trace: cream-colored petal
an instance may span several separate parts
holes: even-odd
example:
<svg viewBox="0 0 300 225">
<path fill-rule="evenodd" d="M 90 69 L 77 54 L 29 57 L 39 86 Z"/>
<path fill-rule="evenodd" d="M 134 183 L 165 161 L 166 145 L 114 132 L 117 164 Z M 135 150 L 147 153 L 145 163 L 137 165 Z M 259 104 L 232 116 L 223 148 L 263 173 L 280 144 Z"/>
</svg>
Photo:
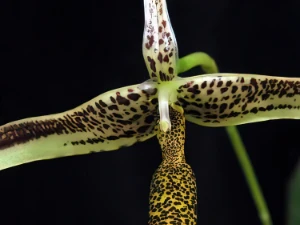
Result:
<svg viewBox="0 0 300 225">
<path fill-rule="evenodd" d="M 157 110 L 157 91 L 154 87 L 143 91 L 139 89 L 138 85 L 132 85 L 107 92 L 81 105 L 76 108 L 62 113 L 45 116 L 29 118 L 9 123 L 0 127 L 0 170 L 25 163 L 35 161 L 60 157 L 84 154 L 95 152 L 115 150 L 125 146 L 129 146 L 137 142 L 144 141 L 150 138 L 156 134 L 155 127 L 158 119 Z"/>
<path fill-rule="evenodd" d="M 187 120 L 200 125 L 216 127 L 223 126 L 229 126 L 275 119 L 300 119 L 300 78 L 294 78 L 276 77 L 260 75 L 242 74 L 221 74 L 215 74 L 201 75 L 182 79 L 177 81 L 178 102 L 176 103 L 183 107 Z"/>
</svg>

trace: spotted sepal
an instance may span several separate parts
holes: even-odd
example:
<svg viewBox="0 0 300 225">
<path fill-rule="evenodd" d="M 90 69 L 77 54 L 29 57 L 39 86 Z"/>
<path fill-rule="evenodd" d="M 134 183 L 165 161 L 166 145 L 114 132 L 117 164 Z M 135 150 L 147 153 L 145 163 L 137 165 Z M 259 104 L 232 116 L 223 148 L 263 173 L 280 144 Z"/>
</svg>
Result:
<svg viewBox="0 0 300 225">
<path fill-rule="evenodd" d="M 159 81 L 168 81 L 173 79 L 177 74 L 176 66 L 176 62 L 178 59 L 178 52 L 176 40 L 171 24 L 167 9 L 166 0 L 144 0 L 145 20 L 144 32 L 143 37 L 143 47 L 142 45 L 144 59 L 151 78 L 155 78 Z"/>
<path fill-rule="evenodd" d="M 134 85 L 113 90 L 105 93 L 81 105 L 76 108 L 62 113 L 45 116 L 29 118 L 9 123 L 0 127 L 0 170 L 25 163 L 39 160 L 97 152 L 115 150 L 125 146 L 130 146 L 137 142 L 147 140 L 156 134 L 155 126 L 158 120 L 157 109 L 157 89 L 149 87 L 148 89 L 141 90 L 138 85 Z"/>
<path fill-rule="evenodd" d="M 300 119 L 300 79 L 296 78 L 274 77 L 261 75 L 239 74 L 222 74 L 217 74 L 203 75 L 186 78 L 177 81 L 177 104 L 183 107 L 187 120 L 200 125 L 216 127 L 221 126 L 229 126 L 275 119 Z"/>
</svg>

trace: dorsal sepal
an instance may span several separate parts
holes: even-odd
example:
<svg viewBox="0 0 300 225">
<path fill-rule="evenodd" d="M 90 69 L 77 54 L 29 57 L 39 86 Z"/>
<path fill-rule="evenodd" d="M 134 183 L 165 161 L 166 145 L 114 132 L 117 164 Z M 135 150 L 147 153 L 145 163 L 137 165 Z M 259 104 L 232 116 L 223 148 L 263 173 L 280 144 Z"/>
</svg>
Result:
<svg viewBox="0 0 300 225">
<path fill-rule="evenodd" d="M 156 78 L 160 81 L 169 81 L 177 76 L 177 72 L 176 63 L 178 59 L 178 51 L 176 39 L 171 24 L 167 9 L 166 0 L 144 0 L 145 16 L 145 23 L 143 39 L 143 54 L 145 62 L 151 78 Z"/>
</svg>

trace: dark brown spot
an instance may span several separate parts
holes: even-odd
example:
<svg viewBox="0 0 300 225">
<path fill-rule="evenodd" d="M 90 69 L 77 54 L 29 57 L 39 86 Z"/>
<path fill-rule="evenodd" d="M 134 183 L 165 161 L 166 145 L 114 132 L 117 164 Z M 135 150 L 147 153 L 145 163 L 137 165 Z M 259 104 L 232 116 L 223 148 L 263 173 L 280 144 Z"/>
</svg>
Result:
<svg viewBox="0 0 300 225">
<path fill-rule="evenodd" d="M 243 110 L 241 111 L 245 111 L 245 110 L 247 106 L 247 103 L 243 105 L 241 109 Z"/>
<path fill-rule="evenodd" d="M 102 108 L 98 102 L 95 102 L 96 107 L 99 109 L 101 109 Z"/>
<path fill-rule="evenodd" d="M 151 127 L 149 125 L 145 125 L 140 127 L 136 130 L 140 133 L 144 133 Z"/>
<path fill-rule="evenodd" d="M 169 62 L 169 58 L 168 55 L 165 55 L 163 59 L 164 62 Z"/>
<path fill-rule="evenodd" d="M 227 104 L 226 103 L 222 103 L 220 106 L 219 111 L 220 114 L 224 113 L 224 112 L 227 108 Z"/>
<path fill-rule="evenodd" d="M 120 114 L 116 113 L 112 113 L 113 116 L 117 118 L 121 118 L 122 120 L 123 116 Z"/>
<path fill-rule="evenodd" d="M 127 95 L 128 99 L 130 99 L 134 101 L 137 101 L 141 96 L 138 94 L 136 93 L 132 93 Z"/>
<path fill-rule="evenodd" d="M 96 114 L 96 112 L 94 108 L 90 105 L 88 105 L 87 110 L 87 111 L 92 113 L 95 114 Z"/>
<path fill-rule="evenodd" d="M 132 118 L 128 119 L 133 122 L 141 118 L 142 116 L 143 115 L 136 114 L 132 116 Z"/>
<path fill-rule="evenodd" d="M 132 107 L 129 109 L 133 112 L 137 112 L 138 111 L 134 108 Z"/>
<path fill-rule="evenodd" d="M 233 82 L 230 80 L 226 82 L 226 86 L 229 87 L 231 86 Z"/>
<path fill-rule="evenodd" d="M 222 80 L 218 81 L 217 86 L 217 87 L 221 87 L 223 85 L 223 81 Z"/>
<path fill-rule="evenodd" d="M 103 107 L 107 107 L 107 104 L 105 103 L 101 100 L 100 99 L 99 104 Z"/>
<path fill-rule="evenodd" d="M 163 53 L 159 52 L 158 57 L 159 62 L 162 63 L 162 54 Z"/>
<path fill-rule="evenodd" d="M 234 85 L 233 87 L 232 85 L 232 88 L 231 93 L 234 94 L 235 94 L 238 89 L 238 87 Z"/>
<path fill-rule="evenodd" d="M 234 102 L 236 105 L 239 104 L 239 103 L 241 99 L 239 98 L 238 98 L 234 100 Z"/>
<path fill-rule="evenodd" d="M 204 81 L 201 85 L 202 90 L 203 89 L 206 88 L 207 84 L 207 81 Z"/>
<path fill-rule="evenodd" d="M 130 101 L 127 99 L 119 95 L 117 95 L 116 99 L 119 105 L 125 105 L 126 106 L 130 105 Z"/>
<path fill-rule="evenodd" d="M 107 109 L 112 110 L 119 110 L 118 106 L 116 105 L 111 105 L 107 107 L 109 108 Z"/>
<path fill-rule="evenodd" d="M 156 72 L 156 65 L 154 64 L 156 64 L 155 60 L 154 60 L 149 56 L 147 56 L 148 62 L 150 63 L 150 67 L 153 72 Z"/>
<path fill-rule="evenodd" d="M 154 36 L 153 35 L 149 36 L 149 34 L 147 37 L 148 41 L 149 42 L 145 44 L 145 47 L 149 50 L 152 46 L 154 42 Z"/>
<path fill-rule="evenodd" d="M 250 86 L 243 85 L 245 86 L 242 86 L 241 90 L 242 88 L 242 92 L 247 91 L 249 87 Z"/>
<path fill-rule="evenodd" d="M 116 101 L 114 97 L 110 96 L 110 98 L 111 102 L 116 103 Z"/>
<path fill-rule="evenodd" d="M 229 109 L 232 109 L 234 106 L 235 105 L 233 101 L 231 104 L 230 102 Z"/>
<path fill-rule="evenodd" d="M 145 118 L 145 123 L 150 124 L 154 121 L 154 116 L 152 115 L 150 115 Z"/>
<path fill-rule="evenodd" d="M 220 89 L 221 90 L 221 94 L 225 93 L 228 89 L 229 88 L 225 87 Z"/>
<path fill-rule="evenodd" d="M 218 105 L 216 104 L 212 104 L 211 108 L 213 109 L 217 109 L 218 107 Z"/>
<path fill-rule="evenodd" d="M 140 105 L 140 109 L 143 110 L 144 113 L 148 111 L 148 107 L 144 105 Z"/>
<path fill-rule="evenodd" d="M 213 89 L 209 89 L 208 91 L 207 89 L 207 95 L 211 95 L 214 91 Z"/>
<path fill-rule="evenodd" d="M 116 122 L 123 125 L 128 125 L 132 124 L 132 122 L 127 120 L 117 120 Z"/>
</svg>

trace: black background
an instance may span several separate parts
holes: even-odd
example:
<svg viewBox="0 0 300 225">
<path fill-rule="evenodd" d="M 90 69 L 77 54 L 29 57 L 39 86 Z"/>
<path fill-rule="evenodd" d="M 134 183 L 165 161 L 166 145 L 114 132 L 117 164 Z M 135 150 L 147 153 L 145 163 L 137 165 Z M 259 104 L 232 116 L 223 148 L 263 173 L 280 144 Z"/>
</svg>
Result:
<svg viewBox="0 0 300 225">
<path fill-rule="evenodd" d="M 74 107 L 108 90 L 142 82 L 149 77 L 143 60 L 141 47 L 144 18 L 142 0 L 119 1 L 88 0 L 84 1 L 46 0 L 9 1 L 0 0 L 1 28 L 0 95 L 1 99 L 0 122 L 2 124 L 18 119 L 60 112 Z M 22 224 L 41 225 L 95 224 L 138 225 L 147 224 L 148 216 L 148 199 L 150 180 L 161 159 L 158 141 L 154 138 L 149 141 L 116 151 L 37 162 L 0 171 L 0 225 Z M 299 77 L 299 8 L 298 1 L 189 0 L 190 1 L 168 0 L 168 8 L 179 46 L 180 56 L 197 51 L 205 51 L 215 58 L 222 72 L 250 73 L 282 76 Z M 188 161 L 196 173 L 198 189 L 198 224 L 207 225 L 249 225 L 259 224 L 256 211 L 239 165 L 223 128 L 206 128 L 187 123 L 186 155 Z M 286 187 L 291 171 L 299 155 L 299 133 L 300 122 L 295 120 L 280 120 L 239 126 L 240 130 L 257 173 L 272 214 L 275 225 L 285 224 Z M 192 74 L 199 74 L 201 69 L 195 69 Z"/>
</svg>

